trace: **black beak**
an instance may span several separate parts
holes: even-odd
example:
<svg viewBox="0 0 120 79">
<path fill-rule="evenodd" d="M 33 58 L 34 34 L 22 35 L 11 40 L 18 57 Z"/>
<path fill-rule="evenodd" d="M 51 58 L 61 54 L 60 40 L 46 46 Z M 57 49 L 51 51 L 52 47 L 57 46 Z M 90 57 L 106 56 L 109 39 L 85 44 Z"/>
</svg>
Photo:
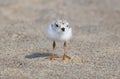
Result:
<svg viewBox="0 0 120 79">
<path fill-rule="evenodd" d="M 62 31 L 65 31 L 65 28 L 61 28 Z"/>
</svg>

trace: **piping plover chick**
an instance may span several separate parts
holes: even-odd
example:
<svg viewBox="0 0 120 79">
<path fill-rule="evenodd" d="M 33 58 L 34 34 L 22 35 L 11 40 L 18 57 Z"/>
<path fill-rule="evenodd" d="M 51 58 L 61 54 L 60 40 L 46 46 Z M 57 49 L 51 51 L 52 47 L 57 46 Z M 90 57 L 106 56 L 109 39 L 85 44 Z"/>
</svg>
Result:
<svg viewBox="0 0 120 79">
<path fill-rule="evenodd" d="M 53 45 L 52 56 L 48 57 L 49 58 L 52 60 L 54 60 L 56 58 L 63 58 L 64 61 L 65 59 L 66 58 L 71 59 L 69 58 L 71 57 L 67 56 L 66 52 L 67 54 L 66 49 L 66 42 L 69 41 L 72 36 L 72 29 L 69 25 L 69 23 L 65 20 L 58 20 L 56 21 L 51 24 L 50 25 L 48 29 L 48 38 L 53 41 Z M 64 46 L 64 55 L 62 56 L 55 56 L 55 52 L 54 52 L 56 45 L 56 41 L 63 41 L 64 43 L 63 48 Z"/>
</svg>

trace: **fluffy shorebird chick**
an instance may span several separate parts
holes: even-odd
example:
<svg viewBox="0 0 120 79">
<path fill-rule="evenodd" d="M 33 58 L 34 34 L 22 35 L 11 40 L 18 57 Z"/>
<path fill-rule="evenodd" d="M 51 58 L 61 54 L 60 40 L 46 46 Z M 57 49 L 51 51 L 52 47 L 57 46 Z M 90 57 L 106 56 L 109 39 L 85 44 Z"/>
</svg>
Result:
<svg viewBox="0 0 120 79">
<path fill-rule="evenodd" d="M 52 56 L 48 57 L 49 58 L 52 60 L 54 60 L 56 58 L 63 58 L 64 61 L 65 59 L 66 58 L 71 59 L 69 58 L 71 57 L 67 56 L 66 52 L 67 54 L 66 49 L 67 46 L 66 45 L 67 40 L 68 42 L 72 36 L 72 31 L 71 27 L 70 27 L 68 22 L 65 20 L 58 20 L 56 21 L 51 24 L 50 25 L 48 28 L 48 38 L 53 41 L 53 45 Z M 55 56 L 55 52 L 54 52 L 56 45 L 56 41 L 63 41 L 64 43 L 63 48 L 64 46 L 64 55 L 60 57 L 61 56 Z"/>
</svg>

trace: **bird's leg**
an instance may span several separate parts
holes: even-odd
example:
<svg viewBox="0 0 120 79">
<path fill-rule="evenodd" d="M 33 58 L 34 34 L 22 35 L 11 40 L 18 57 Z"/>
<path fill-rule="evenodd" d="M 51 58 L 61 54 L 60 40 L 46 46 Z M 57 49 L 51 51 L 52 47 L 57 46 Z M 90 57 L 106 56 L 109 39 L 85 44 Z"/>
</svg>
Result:
<svg viewBox="0 0 120 79">
<path fill-rule="evenodd" d="M 54 60 L 55 58 L 55 52 L 54 52 L 56 44 L 54 40 L 53 42 L 53 46 L 52 55 L 50 59 L 50 60 Z"/>
<path fill-rule="evenodd" d="M 59 56 L 55 56 L 55 52 L 54 52 L 56 45 L 55 41 L 53 41 L 53 45 L 52 56 L 46 57 L 49 58 L 51 59 L 49 60 L 54 60 L 56 58 L 61 58 Z"/>
<path fill-rule="evenodd" d="M 62 47 L 64 47 L 64 51 L 63 60 L 65 60 L 65 58 L 71 59 L 71 57 L 67 56 L 66 51 L 66 46 L 67 48 L 66 43 L 67 42 L 64 42 L 64 46 Z"/>
</svg>

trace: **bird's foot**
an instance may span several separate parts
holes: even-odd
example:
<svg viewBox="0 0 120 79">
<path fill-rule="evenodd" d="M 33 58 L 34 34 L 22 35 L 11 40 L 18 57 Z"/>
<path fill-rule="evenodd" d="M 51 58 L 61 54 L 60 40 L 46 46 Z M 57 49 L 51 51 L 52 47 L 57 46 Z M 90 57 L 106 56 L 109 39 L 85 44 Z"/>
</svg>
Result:
<svg viewBox="0 0 120 79">
<path fill-rule="evenodd" d="M 67 59 L 71 59 L 72 58 L 66 55 L 62 55 L 64 56 L 50 56 L 45 59 L 55 60 L 55 58 L 63 58 L 64 61 L 67 57 Z"/>
<path fill-rule="evenodd" d="M 67 59 L 71 59 L 72 58 L 64 54 L 63 56 L 63 60 L 65 60 L 67 57 Z"/>
<path fill-rule="evenodd" d="M 45 59 L 55 60 L 55 58 L 62 58 L 59 56 L 50 56 Z"/>
</svg>

